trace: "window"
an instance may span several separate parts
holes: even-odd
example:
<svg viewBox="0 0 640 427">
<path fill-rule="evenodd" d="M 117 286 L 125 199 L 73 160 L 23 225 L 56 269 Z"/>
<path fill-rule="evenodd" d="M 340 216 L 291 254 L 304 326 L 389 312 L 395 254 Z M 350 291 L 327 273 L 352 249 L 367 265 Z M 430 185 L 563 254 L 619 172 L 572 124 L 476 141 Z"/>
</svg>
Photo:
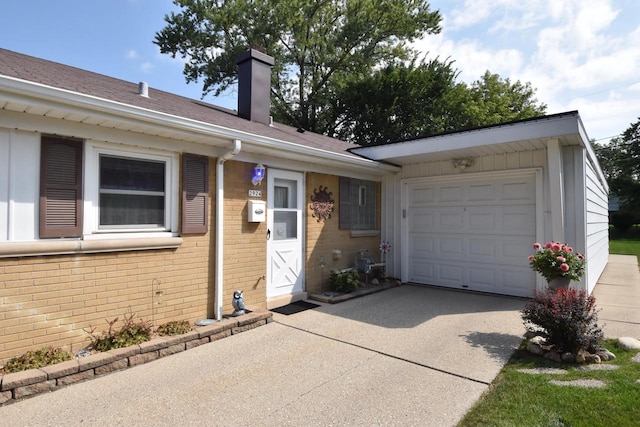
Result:
<svg viewBox="0 0 640 427">
<path fill-rule="evenodd" d="M 166 162 L 144 160 L 132 158 L 111 156 L 102 154 L 99 160 L 99 229 L 128 228 L 165 228 L 165 202 Z"/>
<path fill-rule="evenodd" d="M 118 146 L 102 143 L 57 137 L 43 136 L 40 145 L 41 161 L 39 210 L 40 214 L 39 233 L 40 238 L 107 238 L 115 232 L 120 237 L 169 237 L 178 232 L 179 218 L 179 154 L 135 147 Z M 185 154 L 182 168 L 183 186 L 182 224 L 184 233 L 203 233 L 207 231 L 208 219 L 208 158 Z"/>
<path fill-rule="evenodd" d="M 339 214 L 340 220 L 340 229 L 361 230 L 372 230 L 376 229 L 376 183 L 372 181 L 368 181 L 349 178 L 340 178 L 339 192 L 340 202 L 340 210 Z"/>
</svg>

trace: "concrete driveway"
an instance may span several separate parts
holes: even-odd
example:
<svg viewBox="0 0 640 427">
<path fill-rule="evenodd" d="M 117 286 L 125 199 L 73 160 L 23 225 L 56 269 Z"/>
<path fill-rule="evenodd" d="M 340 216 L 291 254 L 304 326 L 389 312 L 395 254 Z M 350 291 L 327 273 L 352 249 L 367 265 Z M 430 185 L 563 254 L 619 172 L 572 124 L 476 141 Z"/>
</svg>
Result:
<svg viewBox="0 0 640 427">
<path fill-rule="evenodd" d="M 0 424 L 16 426 L 65 425 L 122 425 L 145 426 L 172 425 L 206 426 L 223 425 L 411 425 L 438 426 L 455 425 L 486 389 L 521 340 L 523 328 L 519 313 L 526 301 L 521 299 L 474 294 L 434 288 L 405 285 L 335 305 L 329 305 L 288 316 L 274 314 L 274 321 L 268 325 L 146 364 L 15 403 L 0 409 Z"/>
</svg>

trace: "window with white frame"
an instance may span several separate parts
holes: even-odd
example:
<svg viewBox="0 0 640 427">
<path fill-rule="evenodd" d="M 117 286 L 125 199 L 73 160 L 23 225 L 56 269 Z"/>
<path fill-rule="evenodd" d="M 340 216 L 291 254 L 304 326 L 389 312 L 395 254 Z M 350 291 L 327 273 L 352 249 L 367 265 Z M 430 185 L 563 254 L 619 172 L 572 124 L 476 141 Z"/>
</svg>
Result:
<svg viewBox="0 0 640 427">
<path fill-rule="evenodd" d="M 42 137 L 41 175 L 40 238 L 80 237 L 87 238 L 108 238 L 111 233 L 119 233 L 118 237 L 140 237 L 143 231 L 147 237 L 165 237 L 167 232 L 178 233 L 178 216 L 179 154 L 130 146 L 118 146 L 110 144 L 56 137 Z M 207 180 L 203 175 L 200 180 Z"/>
<path fill-rule="evenodd" d="M 101 154 L 99 158 L 99 229 L 130 228 L 165 228 L 166 174 L 166 162 L 162 161 Z"/>
<path fill-rule="evenodd" d="M 107 144 L 86 141 L 85 196 L 85 216 L 83 236 L 117 233 L 161 232 L 177 231 L 178 199 L 178 154 L 134 147 L 123 147 L 119 149 Z"/>
</svg>

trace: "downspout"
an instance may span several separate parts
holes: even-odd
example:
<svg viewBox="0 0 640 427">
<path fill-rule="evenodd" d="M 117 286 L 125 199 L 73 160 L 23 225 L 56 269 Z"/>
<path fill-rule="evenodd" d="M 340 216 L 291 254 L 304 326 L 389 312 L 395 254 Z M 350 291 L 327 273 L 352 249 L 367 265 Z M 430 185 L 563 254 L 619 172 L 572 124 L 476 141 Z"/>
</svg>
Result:
<svg viewBox="0 0 640 427">
<path fill-rule="evenodd" d="M 224 165 L 225 161 L 233 157 L 239 153 L 241 149 L 241 141 L 236 139 L 232 150 L 228 151 L 218 158 L 216 165 L 216 292 L 215 315 L 218 321 L 222 320 L 222 314 L 223 302 L 222 298 L 223 288 L 224 260 L 224 254 L 223 250 L 224 246 Z"/>
</svg>

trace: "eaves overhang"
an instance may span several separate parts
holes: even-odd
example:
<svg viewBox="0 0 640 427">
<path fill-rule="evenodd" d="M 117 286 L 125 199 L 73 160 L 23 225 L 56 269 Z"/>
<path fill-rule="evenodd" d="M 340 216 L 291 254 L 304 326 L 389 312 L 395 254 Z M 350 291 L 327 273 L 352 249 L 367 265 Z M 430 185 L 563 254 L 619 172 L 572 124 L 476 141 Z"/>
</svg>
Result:
<svg viewBox="0 0 640 427">
<path fill-rule="evenodd" d="M 477 157 L 486 155 L 535 150 L 546 148 L 546 141 L 552 138 L 558 138 L 562 145 L 578 145 L 584 147 L 589 145 L 587 137 L 577 112 L 570 112 L 556 115 L 546 116 L 534 119 L 427 137 L 413 140 L 374 146 L 353 148 L 348 151 L 378 161 L 386 161 L 399 165 L 406 165 L 433 161 L 448 160 L 461 157 Z"/>
<path fill-rule="evenodd" d="M 293 143 L 235 129 L 191 119 L 63 89 L 11 77 L 0 75 L 0 109 L 60 119 L 143 134 L 202 144 L 226 150 L 231 142 L 237 139 L 243 141 L 243 151 L 330 166 L 337 166 L 360 169 L 379 176 L 397 172 L 401 168 L 352 154 L 348 152 L 342 153 Z"/>
</svg>

